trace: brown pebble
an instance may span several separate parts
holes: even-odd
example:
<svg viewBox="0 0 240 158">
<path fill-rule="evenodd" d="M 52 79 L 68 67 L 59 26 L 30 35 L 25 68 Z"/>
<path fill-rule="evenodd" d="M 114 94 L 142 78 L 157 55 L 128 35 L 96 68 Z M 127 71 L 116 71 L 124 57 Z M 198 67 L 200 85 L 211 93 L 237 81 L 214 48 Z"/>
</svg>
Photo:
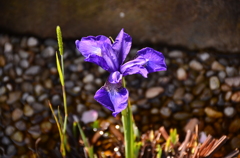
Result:
<svg viewBox="0 0 240 158">
<path fill-rule="evenodd" d="M 211 118 L 220 118 L 224 115 L 222 113 L 213 109 L 209 107 L 206 107 L 204 110 L 208 117 L 209 116 Z"/>
<path fill-rule="evenodd" d="M 240 91 L 238 91 L 234 93 L 233 94 L 231 98 L 232 101 L 236 102 L 240 102 Z"/>
</svg>

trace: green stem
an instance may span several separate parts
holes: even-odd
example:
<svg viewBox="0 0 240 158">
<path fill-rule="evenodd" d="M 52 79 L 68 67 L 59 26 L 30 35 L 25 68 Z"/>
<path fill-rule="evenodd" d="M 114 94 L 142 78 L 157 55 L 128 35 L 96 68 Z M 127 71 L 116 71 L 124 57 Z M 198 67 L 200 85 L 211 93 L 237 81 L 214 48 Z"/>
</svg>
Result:
<svg viewBox="0 0 240 158">
<path fill-rule="evenodd" d="M 130 100 L 128 100 L 128 105 L 126 109 L 121 112 L 122 114 L 122 118 L 124 133 L 125 149 L 125 158 L 134 158 L 134 140 L 133 123 L 133 119 L 132 115 L 131 106 Z M 124 77 L 122 81 L 123 83 L 123 87 L 126 88 L 126 84 L 125 79 Z"/>
<path fill-rule="evenodd" d="M 65 134 L 66 130 L 67 123 L 67 119 L 68 115 L 67 108 L 66 93 L 65 89 L 64 74 L 64 64 L 63 57 L 64 59 L 63 55 L 60 55 L 61 59 L 61 65 L 63 80 L 62 90 L 63 96 L 64 110 L 64 112 L 65 114 L 63 128 L 63 134 Z"/>
</svg>

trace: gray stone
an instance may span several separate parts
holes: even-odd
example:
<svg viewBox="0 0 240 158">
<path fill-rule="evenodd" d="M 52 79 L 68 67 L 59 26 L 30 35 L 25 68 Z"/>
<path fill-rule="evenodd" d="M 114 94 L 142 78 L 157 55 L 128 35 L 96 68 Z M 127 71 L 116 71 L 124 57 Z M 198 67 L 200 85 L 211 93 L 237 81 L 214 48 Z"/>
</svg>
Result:
<svg viewBox="0 0 240 158">
<path fill-rule="evenodd" d="M 26 60 L 24 59 L 20 61 L 20 66 L 23 68 L 28 68 L 29 66 L 29 62 Z"/>
<path fill-rule="evenodd" d="M 178 50 L 175 50 L 170 52 L 169 51 L 168 56 L 171 58 L 182 58 L 183 56 L 183 52 L 182 52 Z"/>
<path fill-rule="evenodd" d="M 35 75 L 39 74 L 40 70 L 41 70 L 40 66 L 32 66 L 25 71 L 25 75 Z"/>
<path fill-rule="evenodd" d="M 232 107 L 226 107 L 224 110 L 224 114 L 228 117 L 233 117 L 235 113 L 235 109 Z"/>
<path fill-rule="evenodd" d="M 33 47 L 37 45 L 38 44 L 38 40 L 34 37 L 30 37 L 29 39 L 28 37 L 27 44 L 29 47 Z"/>
<path fill-rule="evenodd" d="M 210 79 L 209 83 L 210 89 L 215 90 L 219 88 L 220 87 L 220 83 L 219 79 L 215 76 L 212 76 Z"/>
<path fill-rule="evenodd" d="M 4 52 L 7 53 L 12 52 L 12 46 L 13 48 L 12 44 L 7 42 L 6 44 L 5 42 L 4 48 Z"/>
<path fill-rule="evenodd" d="M 55 55 L 55 51 L 53 47 L 49 46 L 45 48 L 42 52 L 43 57 L 46 58 L 53 57 L 51 56 Z"/>
<path fill-rule="evenodd" d="M 235 67 L 231 67 L 227 66 L 226 68 L 226 72 L 228 77 L 232 77 L 238 74 L 237 69 Z"/>
<path fill-rule="evenodd" d="M 211 66 L 211 69 L 217 71 L 221 71 L 225 70 L 225 67 L 217 61 L 214 61 Z"/>
<path fill-rule="evenodd" d="M 11 104 L 15 102 L 20 99 L 21 96 L 21 92 L 19 91 L 13 91 L 15 92 L 10 92 L 9 95 L 9 97 L 7 101 L 8 104 Z"/>
<path fill-rule="evenodd" d="M 161 87 L 154 87 L 147 89 L 147 90 L 145 94 L 145 97 L 148 98 L 153 98 L 164 92 L 164 89 Z"/>
<path fill-rule="evenodd" d="M 177 71 L 177 76 L 178 80 L 183 80 L 187 79 L 187 73 L 185 69 L 183 68 L 178 68 Z"/>
<path fill-rule="evenodd" d="M 200 60 L 205 61 L 207 61 L 208 60 L 210 56 L 209 53 L 205 52 L 200 54 L 199 55 Z"/>
<path fill-rule="evenodd" d="M 199 71 L 203 69 L 203 67 L 201 63 L 195 60 L 191 60 L 193 61 L 190 61 L 189 65 L 190 67 L 191 68 L 197 71 Z"/>
</svg>

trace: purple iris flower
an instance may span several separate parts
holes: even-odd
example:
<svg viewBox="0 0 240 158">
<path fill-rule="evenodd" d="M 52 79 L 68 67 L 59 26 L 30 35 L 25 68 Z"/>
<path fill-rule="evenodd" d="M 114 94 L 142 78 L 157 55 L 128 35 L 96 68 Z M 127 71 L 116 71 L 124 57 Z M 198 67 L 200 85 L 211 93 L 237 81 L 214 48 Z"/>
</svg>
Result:
<svg viewBox="0 0 240 158">
<path fill-rule="evenodd" d="M 127 89 L 123 87 L 122 82 L 122 77 L 129 75 L 136 74 L 140 74 L 147 79 L 148 72 L 149 73 L 166 70 L 166 66 L 165 59 L 163 54 L 151 48 L 144 48 L 138 51 L 136 58 L 128 62 L 124 63 L 124 61 L 130 50 L 132 42 L 132 38 L 122 29 L 118 35 L 113 44 L 108 37 L 101 35 L 97 36 L 93 36 L 83 37 L 80 41 L 76 39 L 76 46 L 77 48 L 85 58 L 85 61 L 94 63 L 98 65 L 110 73 L 110 75 L 107 80 L 104 86 L 99 89 L 94 96 L 95 100 L 113 112 L 112 114 L 114 117 L 123 110 L 127 107 L 128 98 L 129 94 Z"/>
</svg>

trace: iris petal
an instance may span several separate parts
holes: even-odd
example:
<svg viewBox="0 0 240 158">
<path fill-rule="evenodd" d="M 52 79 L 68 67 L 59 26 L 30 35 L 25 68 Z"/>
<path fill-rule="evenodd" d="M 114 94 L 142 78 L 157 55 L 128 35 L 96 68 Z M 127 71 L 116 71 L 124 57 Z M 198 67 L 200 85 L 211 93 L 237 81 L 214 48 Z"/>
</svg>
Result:
<svg viewBox="0 0 240 158">
<path fill-rule="evenodd" d="M 102 56 L 106 62 L 109 68 L 109 70 L 107 71 L 112 72 L 117 71 L 119 69 L 120 65 L 118 64 L 119 62 L 118 63 L 118 58 L 117 58 L 115 50 L 112 49 L 112 46 L 107 43 L 104 43 L 103 46 Z"/>
<path fill-rule="evenodd" d="M 106 50 L 104 47 L 105 44 L 111 45 L 111 41 L 105 36 L 100 35 L 95 37 L 93 36 L 83 37 L 80 42 L 78 39 L 75 43 L 77 48 L 80 52 L 85 58 L 85 61 L 91 62 L 96 64 L 100 66 L 104 69 L 108 71 L 109 71 L 109 67 L 108 65 L 102 56 L 104 50 L 105 51 Z"/>
<path fill-rule="evenodd" d="M 122 79 L 122 74 L 118 71 L 115 72 L 110 74 L 109 78 L 108 79 L 108 80 L 110 83 L 115 84 L 120 83 Z"/>
<path fill-rule="evenodd" d="M 114 117 L 123 110 L 127 107 L 128 95 L 128 91 L 127 89 L 122 87 L 121 83 L 116 84 L 112 84 L 108 82 L 106 84 L 97 91 L 94 97 L 94 99 L 108 109 L 112 111 L 113 111 L 113 115 Z"/>
<path fill-rule="evenodd" d="M 115 50 L 117 58 L 118 58 L 119 65 L 122 65 L 131 48 L 132 43 L 132 39 L 131 36 L 124 32 L 124 29 L 122 29 L 119 33 L 115 40 L 115 41 L 112 46 L 113 49 Z"/>
<path fill-rule="evenodd" d="M 125 76 L 135 74 L 140 74 L 144 77 L 147 78 L 148 71 L 147 70 L 143 65 L 145 65 L 147 61 L 146 60 L 145 58 L 141 57 L 137 57 L 137 58 L 128 62 L 121 66 L 121 69 L 120 69 L 124 77 Z"/>
<path fill-rule="evenodd" d="M 137 52 L 138 57 L 140 57 L 145 58 L 147 62 L 146 63 L 144 66 L 145 66 L 149 74 L 150 73 L 158 71 L 163 71 L 167 69 L 166 62 L 165 64 L 165 59 L 162 53 L 155 50 L 151 48 L 147 47 L 142 49 Z"/>
</svg>

